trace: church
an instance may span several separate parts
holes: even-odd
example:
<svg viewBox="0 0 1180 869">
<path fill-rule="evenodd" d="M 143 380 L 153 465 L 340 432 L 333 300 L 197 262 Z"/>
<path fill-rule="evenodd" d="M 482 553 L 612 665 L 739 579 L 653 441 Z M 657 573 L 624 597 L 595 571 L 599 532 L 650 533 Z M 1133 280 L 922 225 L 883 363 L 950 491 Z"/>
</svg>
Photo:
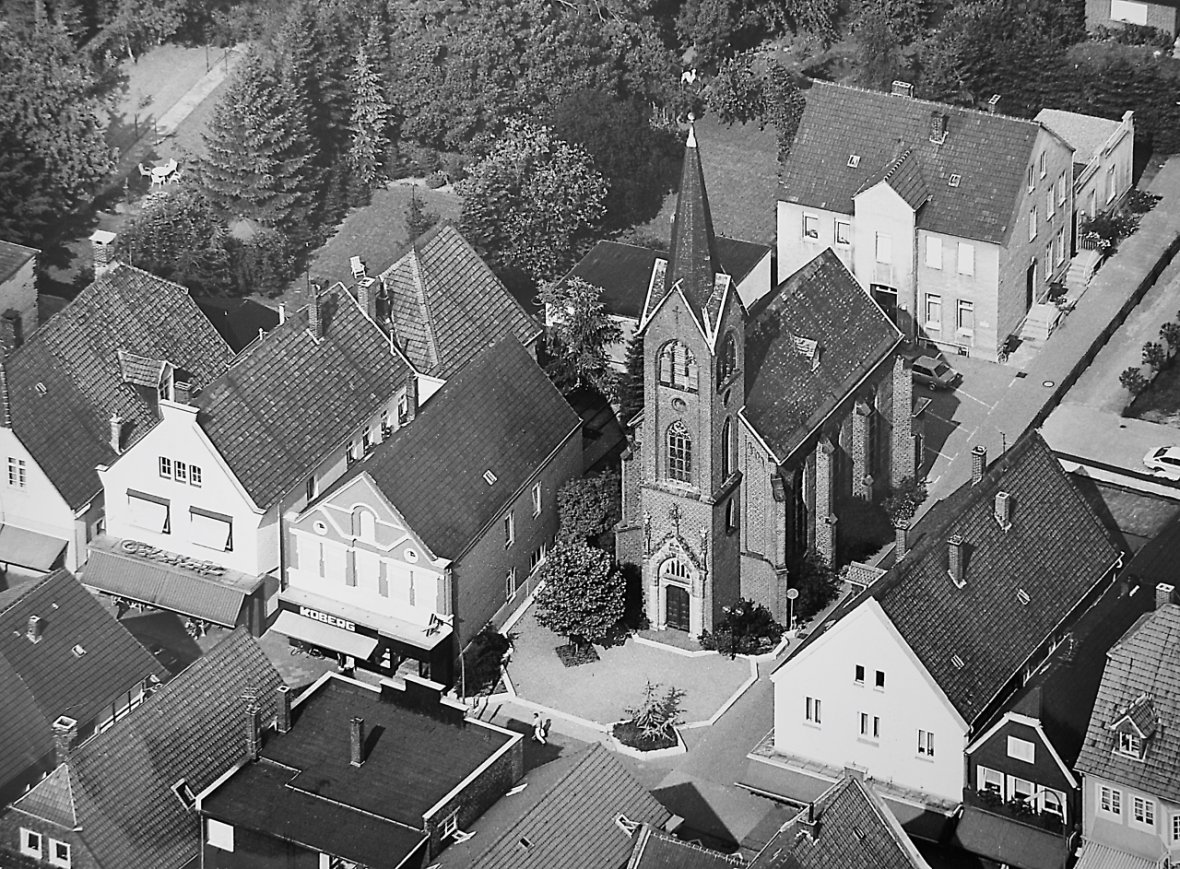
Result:
<svg viewBox="0 0 1180 869">
<path fill-rule="evenodd" d="M 684 631 L 695 637 L 721 620 L 723 607 L 747 597 L 767 606 L 779 621 L 786 622 L 791 573 L 807 550 L 815 548 L 833 564 L 841 564 L 842 516 L 856 517 L 855 502 L 879 500 L 903 478 L 914 474 L 917 449 L 912 431 L 912 378 L 901 352 L 903 335 L 829 248 L 759 298 L 742 300 L 731 276 L 720 266 L 695 130 L 689 130 L 669 252 L 654 259 L 638 326 L 644 346 L 644 406 L 632 422 L 635 438 L 622 463 L 622 518 L 616 529 L 616 559 L 641 567 L 646 613 L 652 628 Z"/>
</svg>

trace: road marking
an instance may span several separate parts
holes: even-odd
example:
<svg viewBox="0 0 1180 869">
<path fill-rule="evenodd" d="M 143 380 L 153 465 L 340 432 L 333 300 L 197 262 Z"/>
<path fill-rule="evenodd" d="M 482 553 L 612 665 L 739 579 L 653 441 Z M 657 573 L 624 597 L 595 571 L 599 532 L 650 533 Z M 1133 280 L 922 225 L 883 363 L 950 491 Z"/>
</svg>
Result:
<svg viewBox="0 0 1180 869">
<path fill-rule="evenodd" d="M 980 405 L 990 410 L 993 409 L 994 405 L 989 404 L 975 397 L 968 392 L 960 388 L 956 390 L 956 395 L 960 395 L 965 396 Z"/>
<path fill-rule="evenodd" d="M 932 411 L 927 410 L 926 412 L 932 417 L 944 423 L 953 427 L 957 425 L 953 419 L 949 419 L 944 417 L 937 414 Z"/>
</svg>

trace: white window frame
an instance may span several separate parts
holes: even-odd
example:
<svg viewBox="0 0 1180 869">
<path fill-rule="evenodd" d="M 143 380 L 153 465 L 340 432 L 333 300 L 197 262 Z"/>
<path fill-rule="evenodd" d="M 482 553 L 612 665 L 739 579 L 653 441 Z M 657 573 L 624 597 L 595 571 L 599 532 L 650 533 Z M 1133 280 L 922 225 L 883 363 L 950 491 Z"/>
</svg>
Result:
<svg viewBox="0 0 1180 869">
<path fill-rule="evenodd" d="M 972 276 L 975 274 L 975 250 L 974 245 L 959 241 L 957 251 L 957 273 L 961 275 Z"/>
<path fill-rule="evenodd" d="M 875 235 L 875 262 L 882 264 L 892 264 L 892 242 L 891 235 L 887 233 L 877 232 Z"/>
<path fill-rule="evenodd" d="M 1106 200 L 1107 205 L 1115 199 L 1117 186 L 1116 179 L 1116 165 L 1111 165 L 1108 170 L 1107 175 L 1107 186 L 1108 188 Z"/>
<path fill-rule="evenodd" d="M 72 865 L 72 849 L 69 843 L 56 839 L 50 838 L 47 859 L 50 865 L 59 869 L 69 869 Z M 64 848 L 64 857 L 57 856 L 58 848 Z"/>
<path fill-rule="evenodd" d="M 201 466 L 193 464 L 189 464 L 188 468 L 189 476 L 189 484 L 194 487 L 201 488 L 203 484 L 203 474 Z"/>
<path fill-rule="evenodd" d="M 1046 192 L 1046 220 L 1052 220 L 1056 213 L 1056 207 L 1054 199 L 1054 190 L 1050 187 Z"/>
<path fill-rule="evenodd" d="M 815 240 L 819 240 L 819 228 L 820 220 L 819 215 L 803 213 L 802 228 L 803 237 Z"/>
<path fill-rule="evenodd" d="M 174 480 L 179 483 L 188 483 L 188 467 L 185 461 L 173 460 L 173 468 Z"/>
<path fill-rule="evenodd" d="M 925 256 L 925 265 L 929 268 L 938 270 L 942 270 L 943 266 L 943 251 L 941 238 L 928 236 L 927 240 Z"/>
<path fill-rule="evenodd" d="M 1041 178 L 1045 178 L 1047 174 L 1047 151 L 1041 150 L 1039 158 L 1039 174 Z"/>
<path fill-rule="evenodd" d="M 878 691 L 884 691 L 886 682 L 885 677 L 885 671 L 879 670 L 875 670 L 874 685 L 874 689 Z"/>
<path fill-rule="evenodd" d="M 234 827 L 221 821 L 211 818 L 206 818 L 206 841 L 210 846 L 229 852 L 234 852 Z"/>
<path fill-rule="evenodd" d="M 851 223 L 848 221 L 837 219 L 834 222 L 834 237 L 835 245 L 841 247 L 847 247 L 851 245 Z M 843 240 L 840 239 L 843 234 Z"/>
<path fill-rule="evenodd" d="M 1065 203 L 1066 199 L 1066 173 L 1063 171 L 1059 176 L 1055 189 L 1057 205 L 1062 207 Z"/>
<path fill-rule="evenodd" d="M 866 669 L 864 665 L 860 664 L 856 664 L 854 667 L 854 683 L 863 686 L 865 682 Z"/>
<path fill-rule="evenodd" d="M 1002 799 L 1004 796 L 1005 784 L 1003 774 L 998 771 L 982 766 L 978 766 L 976 772 L 977 790 L 980 792 L 985 792 L 989 789 L 989 785 L 995 784 L 995 791 Z"/>
<path fill-rule="evenodd" d="M 1098 798 L 1096 802 L 1097 813 L 1111 817 L 1121 819 L 1122 815 L 1121 809 L 1122 797 L 1122 790 L 1111 786 L 1098 784 Z"/>
<path fill-rule="evenodd" d="M 26 488 L 27 484 L 27 470 L 25 460 L 15 457 L 8 457 L 8 485 L 13 488 L 20 489 Z"/>
<path fill-rule="evenodd" d="M 1035 167 L 1032 163 L 1027 168 L 1027 188 L 1028 192 L 1032 192 L 1035 188 Z"/>
<path fill-rule="evenodd" d="M 1175 813 L 1170 816 L 1170 838 L 1173 843 L 1180 842 L 1180 813 Z"/>
<path fill-rule="evenodd" d="M 1126 0 L 1111 0 L 1110 7 L 1110 20 L 1146 26 L 1147 23 L 1148 4 Z"/>
<path fill-rule="evenodd" d="M 510 512 L 505 515 L 503 522 L 504 536 L 504 549 L 510 548 L 515 543 L 515 530 L 513 513 Z"/>
<path fill-rule="evenodd" d="M 505 600 L 510 601 L 514 598 L 517 590 L 517 575 L 516 568 L 512 567 L 505 573 Z"/>
<path fill-rule="evenodd" d="M 918 729 L 917 734 L 917 755 L 922 758 L 927 759 L 933 759 L 935 750 L 934 745 L 934 735 L 932 731 Z"/>
<path fill-rule="evenodd" d="M 863 711 L 859 713 L 859 723 L 860 739 L 876 743 L 880 741 L 880 717 Z"/>
<path fill-rule="evenodd" d="M 1007 754 L 1009 758 L 1023 761 L 1031 764 L 1035 762 L 1035 745 L 1033 742 L 1009 735 L 1007 738 Z"/>
<path fill-rule="evenodd" d="M 39 860 L 42 859 L 44 843 L 44 835 L 38 831 L 32 830 L 27 828 L 21 827 L 19 832 L 20 834 L 20 853 L 25 856 L 33 857 Z M 35 838 L 36 842 L 35 848 L 29 843 Z"/>
<path fill-rule="evenodd" d="M 928 331 L 936 331 L 941 332 L 942 320 L 942 295 L 927 293 L 924 298 L 923 311 L 923 324 Z"/>
<path fill-rule="evenodd" d="M 1056 264 L 1061 265 L 1065 259 L 1065 228 L 1063 227 L 1058 230 L 1055 240 L 1055 246 Z"/>
<path fill-rule="evenodd" d="M 542 489 L 540 483 L 536 483 L 532 488 L 532 494 L 531 492 L 533 516 L 535 517 L 539 516 L 542 510 Z"/>
<path fill-rule="evenodd" d="M 158 459 L 158 475 L 163 478 L 172 479 L 172 461 L 169 457 L 161 456 Z"/>
<path fill-rule="evenodd" d="M 458 810 L 454 810 L 441 821 L 438 828 L 442 838 L 448 838 L 455 835 L 458 831 Z"/>
<path fill-rule="evenodd" d="M 1124 732 L 1119 732 L 1116 737 L 1116 752 L 1121 755 L 1132 757 L 1138 759 L 1142 757 L 1142 742 L 1139 737 L 1133 734 Z"/>
<path fill-rule="evenodd" d="M 1038 230 L 1038 212 L 1037 207 L 1034 203 L 1030 208 L 1029 215 L 1029 222 L 1028 235 L 1030 242 L 1036 238 Z"/>
<path fill-rule="evenodd" d="M 956 301 L 956 330 L 958 334 L 970 336 L 974 335 L 974 328 L 975 322 L 974 313 L 974 302 L 971 300 L 965 300 L 961 299 Z M 970 318 L 970 325 L 964 325 L 964 313 L 968 313 Z"/>
<path fill-rule="evenodd" d="M 1156 808 L 1155 801 L 1149 798 L 1135 795 L 1132 799 L 1132 811 L 1130 819 L 1135 826 L 1155 832 Z"/>
<path fill-rule="evenodd" d="M 809 696 L 805 698 L 805 722 L 815 726 L 822 725 L 822 699 Z"/>
</svg>

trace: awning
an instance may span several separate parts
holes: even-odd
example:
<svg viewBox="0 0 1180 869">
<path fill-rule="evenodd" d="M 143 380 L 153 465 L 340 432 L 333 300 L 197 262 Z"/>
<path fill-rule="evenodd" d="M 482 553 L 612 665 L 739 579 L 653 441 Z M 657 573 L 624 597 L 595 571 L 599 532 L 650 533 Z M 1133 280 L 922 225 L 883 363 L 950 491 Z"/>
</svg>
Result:
<svg viewBox="0 0 1180 869">
<path fill-rule="evenodd" d="M 170 523 L 170 507 L 167 500 L 148 494 L 128 489 L 127 494 L 131 523 L 137 527 L 159 533 L 168 531 Z"/>
<path fill-rule="evenodd" d="M 451 626 L 440 620 L 424 625 L 390 616 L 373 613 L 369 610 L 295 587 L 289 587 L 281 593 L 280 600 L 298 606 L 336 615 L 347 620 L 376 630 L 383 636 L 424 651 L 432 651 L 453 632 Z"/>
<path fill-rule="evenodd" d="M 285 609 L 279 615 L 272 627 L 274 631 L 319 647 L 337 651 L 361 660 L 367 660 L 378 644 L 377 638 L 365 636 L 302 616 Z"/>
<path fill-rule="evenodd" d="M 195 544 L 224 552 L 232 549 L 232 517 L 190 506 L 190 525 L 191 539 Z"/>
<path fill-rule="evenodd" d="M 1065 866 L 1069 854 L 1064 837 L 1060 834 L 1038 828 L 968 805 L 955 830 L 952 840 L 953 844 L 975 854 L 1021 869 L 1060 869 Z"/>
<path fill-rule="evenodd" d="M 49 572 L 67 545 L 68 541 L 9 525 L 2 525 L 0 529 L 0 562 Z"/>
<path fill-rule="evenodd" d="M 1084 846 L 1074 869 L 1156 869 L 1159 863 L 1091 841 Z"/>
</svg>

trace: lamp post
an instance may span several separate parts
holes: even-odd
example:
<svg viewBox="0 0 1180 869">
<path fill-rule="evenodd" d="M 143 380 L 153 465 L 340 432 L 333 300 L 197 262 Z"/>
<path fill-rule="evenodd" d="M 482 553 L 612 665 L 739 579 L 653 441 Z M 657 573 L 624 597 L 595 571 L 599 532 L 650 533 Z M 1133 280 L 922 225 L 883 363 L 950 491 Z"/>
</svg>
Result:
<svg viewBox="0 0 1180 869">
<path fill-rule="evenodd" d="M 786 594 L 789 605 L 789 613 L 788 630 L 792 632 L 795 628 L 795 622 L 793 609 L 795 600 L 799 597 L 799 591 L 795 588 L 788 589 Z"/>
</svg>

